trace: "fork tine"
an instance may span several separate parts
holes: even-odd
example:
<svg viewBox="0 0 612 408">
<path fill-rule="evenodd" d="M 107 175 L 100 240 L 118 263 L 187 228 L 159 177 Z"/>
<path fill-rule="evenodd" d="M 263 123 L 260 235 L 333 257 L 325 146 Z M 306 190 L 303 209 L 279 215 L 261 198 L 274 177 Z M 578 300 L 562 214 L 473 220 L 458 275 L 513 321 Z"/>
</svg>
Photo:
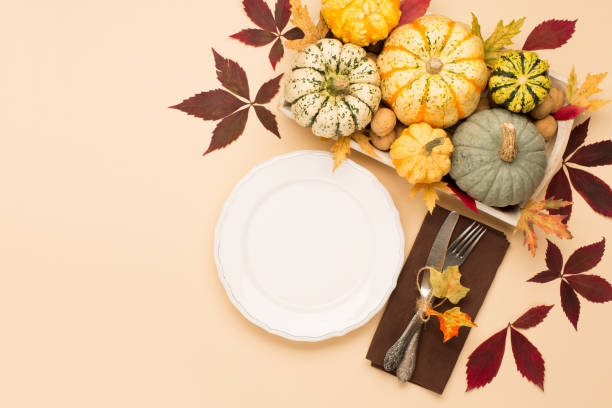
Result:
<svg viewBox="0 0 612 408">
<path fill-rule="evenodd" d="M 466 235 L 470 233 L 473 228 L 478 224 L 475 220 L 474 222 L 463 231 L 449 246 L 446 251 L 450 251 L 452 252 L 458 245 L 462 243 L 462 241 Z"/>
<path fill-rule="evenodd" d="M 468 247 L 476 236 L 480 233 L 483 227 L 482 225 L 478 224 L 476 228 L 468 234 L 460 244 L 455 248 L 454 252 L 456 256 L 461 257 L 464 251 L 464 249 Z"/>
<path fill-rule="evenodd" d="M 479 241 L 483 236 L 486 233 L 487 229 L 486 227 L 483 227 L 481 231 L 474 238 L 468 247 L 464 250 L 462 255 L 460 256 L 463 258 L 468 256 L 475 247 Z"/>
</svg>

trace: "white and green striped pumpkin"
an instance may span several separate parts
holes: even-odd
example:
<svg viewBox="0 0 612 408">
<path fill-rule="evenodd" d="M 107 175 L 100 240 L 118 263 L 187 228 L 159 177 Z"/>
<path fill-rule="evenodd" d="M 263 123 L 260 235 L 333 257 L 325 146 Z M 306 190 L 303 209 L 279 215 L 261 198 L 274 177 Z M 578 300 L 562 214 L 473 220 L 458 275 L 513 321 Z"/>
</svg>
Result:
<svg viewBox="0 0 612 408">
<path fill-rule="evenodd" d="M 380 78 L 375 63 L 366 57 L 366 50 L 353 44 L 346 44 L 334 39 L 323 39 L 299 52 L 293 61 L 291 73 L 287 76 L 284 94 L 286 101 L 291 104 L 291 110 L 295 120 L 300 126 L 311 127 L 315 135 L 326 138 L 338 136 L 350 136 L 355 132 L 363 129 L 371 122 L 373 115 L 377 110 L 381 101 Z"/>
<path fill-rule="evenodd" d="M 490 91 L 494 102 L 513 112 L 522 113 L 530 112 L 545 99 L 551 89 L 551 84 L 548 74 L 548 63 L 540 59 L 536 53 L 529 51 L 510 51 L 500 56 L 494 64 L 489 82 Z"/>
<path fill-rule="evenodd" d="M 461 189 L 475 199 L 489 206 L 502 207 L 518 204 L 529 199 L 542 181 L 547 164 L 544 140 L 533 123 L 524 116 L 501 109 L 493 109 L 479 112 L 471 116 L 457 128 L 452 139 L 454 150 L 451 159 L 450 175 Z"/>
</svg>

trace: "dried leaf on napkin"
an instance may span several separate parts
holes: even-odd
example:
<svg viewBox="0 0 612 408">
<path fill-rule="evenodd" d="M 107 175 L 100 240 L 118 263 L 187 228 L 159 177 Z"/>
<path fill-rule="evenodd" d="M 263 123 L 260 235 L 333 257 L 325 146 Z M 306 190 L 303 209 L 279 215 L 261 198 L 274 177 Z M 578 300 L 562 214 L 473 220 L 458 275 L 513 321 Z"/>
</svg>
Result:
<svg viewBox="0 0 612 408">
<path fill-rule="evenodd" d="M 440 313 L 430 308 L 426 312 L 428 316 L 437 316 L 440 323 L 440 329 L 444 335 L 443 343 L 454 337 L 458 336 L 459 328 L 463 326 L 470 327 L 477 327 L 472 321 L 469 315 L 460 311 L 460 307 L 456 307 L 443 312 L 445 313 Z"/>
<path fill-rule="evenodd" d="M 434 296 L 440 299 L 448 299 L 451 303 L 456 304 L 467 295 L 470 289 L 460 284 L 461 274 L 458 266 L 450 266 L 442 273 L 432 268 L 430 270 L 430 280 L 432 287 Z"/>
</svg>

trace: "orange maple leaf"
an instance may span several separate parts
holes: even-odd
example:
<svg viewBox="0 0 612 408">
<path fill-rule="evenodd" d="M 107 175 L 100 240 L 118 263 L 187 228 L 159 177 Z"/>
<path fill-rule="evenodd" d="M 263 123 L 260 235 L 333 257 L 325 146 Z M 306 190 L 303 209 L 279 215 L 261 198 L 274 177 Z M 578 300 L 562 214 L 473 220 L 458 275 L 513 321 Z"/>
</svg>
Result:
<svg viewBox="0 0 612 408">
<path fill-rule="evenodd" d="M 446 342 L 453 337 L 458 336 L 459 329 L 461 326 L 472 327 L 477 327 L 477 325 L 472 322 L 471 318 L 468 314 L 461 312 L 459 307 L 455 307 L 448 310 L 443 313 L 439 313 L 431 308 L 428 309 L 426 313 L 429 317 L 433 315 L 438 317 L 440 324 L 440 330 L 443 332 L 444 336 L 443 342 Z"/>
<path fill-rule="evenodd" d="M 534 257 L 538 246 L 537 243 L 538 239 L 533 226 L 537 226 L 547 234 L 554 234 L 560 238 L 571 239 L 572 235 L 567 226 L 563 221 L 567 215 L 556 215 L 548 214 L 547 210 L 552 209 L 559 209 L 570 205 L 573 203 L 563 200 L 550 199 L 539 201 L 530 201 L 521 211 L 520 219 L 517 225 L 516 230 L 522 231 L 524 235 L 524 242 L 528 247 Z"/>
</svg>

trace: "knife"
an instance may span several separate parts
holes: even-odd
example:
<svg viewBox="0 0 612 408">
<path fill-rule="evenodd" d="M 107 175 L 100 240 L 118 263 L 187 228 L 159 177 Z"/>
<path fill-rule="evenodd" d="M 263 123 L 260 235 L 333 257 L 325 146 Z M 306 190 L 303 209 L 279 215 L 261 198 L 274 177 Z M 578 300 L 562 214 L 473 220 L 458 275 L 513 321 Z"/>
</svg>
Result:
<svg viewBox="0 0 612 408">
<path fill-rule="evenodd" d="M 397 371 L 397 375 L 401 382 L 405 382 L 409 380 L 414 371 L 416 360 L 416 353 L 418 346 L 418 340 L 423 323 L 420 317 L 420 313 L 417 309 L 417 311 L 400 337 L 389 349 L 385 356 L 383 365 L 385 370 L 389 372 Z M 451 236 L 459 217 L 457 213 L 453 211 L 447 216 L 436 237 L 430 251 L 426 264 L 428 266 L 440 270 L 444 263 L 446 252 Z M 420 293 L 420 297 L 418 301 L 429 300 L 432 298 L 432 290 L 429 276 L 430 274 L 428 269 L 424 269 L 421 274 Z"/>
</svg>

